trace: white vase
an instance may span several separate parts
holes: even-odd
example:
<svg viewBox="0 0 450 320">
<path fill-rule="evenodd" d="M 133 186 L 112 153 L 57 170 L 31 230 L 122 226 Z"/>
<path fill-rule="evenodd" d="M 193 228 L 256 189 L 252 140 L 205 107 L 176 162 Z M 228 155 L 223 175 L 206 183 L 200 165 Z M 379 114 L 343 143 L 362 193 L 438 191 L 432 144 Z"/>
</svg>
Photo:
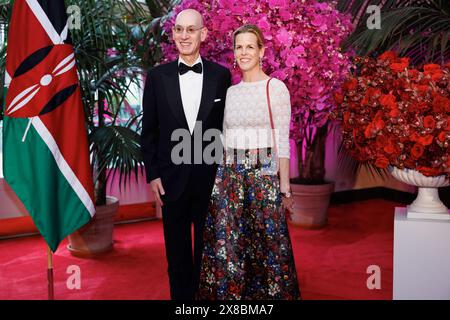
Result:
<svg viewBox="0 0 450 320">
<path fill-rule="evenodd" d="M 446 206 L 442 202 L 439 197 L 438 188 L 441 187 L 449 186 L 450 182 L 445 175 L 430 177 L 425 176 L 417 171 L 409 169 L 398 169 L 400 168 L 390 166 L 389 170 L 394 177 L 400 181 L 410 185 L 418 186 L 418 194 L 416 199 L 411 204 L 407 206 L 407 219 L 421 219 L 444 220 L 450 220 L 450 215 Z"/>
</svg>

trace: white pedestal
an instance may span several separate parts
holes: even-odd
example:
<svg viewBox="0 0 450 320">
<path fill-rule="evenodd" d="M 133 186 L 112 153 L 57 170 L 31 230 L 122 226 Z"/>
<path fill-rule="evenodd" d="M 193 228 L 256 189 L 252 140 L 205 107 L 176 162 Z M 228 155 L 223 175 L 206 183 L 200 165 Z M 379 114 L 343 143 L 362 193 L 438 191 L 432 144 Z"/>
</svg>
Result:
<svg viewBox="0 0 450 320">
<path fill-rule="evenodd" d="M 394 263 L 393 286 L 393 296 L 394 300 L 426 300 L 431 299 L 450 300 L 450 221 L 440 220 L 419 220 L 407 219 L 406 207 L 395 207 L 394 236 Z"/>
</svg>

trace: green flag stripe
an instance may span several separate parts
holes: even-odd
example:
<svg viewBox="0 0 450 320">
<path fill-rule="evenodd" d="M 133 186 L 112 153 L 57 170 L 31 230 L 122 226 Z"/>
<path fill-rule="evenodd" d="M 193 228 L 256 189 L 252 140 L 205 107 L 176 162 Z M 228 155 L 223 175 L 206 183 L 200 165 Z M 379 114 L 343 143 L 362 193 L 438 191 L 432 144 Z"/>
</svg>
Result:
<svg viewBox="0 0 450 320">
<path fill-rule="evenodd" d="M 59 169 L 70 184 L 74 190 L 77 195 L 83 203 L 89 212 L 92 217 L 95 213 L 95 207 L 93 202 L 89 194 L 71 168 L 66 161 L 61 153 L 57 144 L 53 137 L 47 128 L 44 124 L 39 117 L 34 117 L 32 122 L 34 127 L 53 155 L 55 159 Z"/>
<path fill-rule="evenodd" d="M 29 128 L 25 142 L 20 141 L 30 120 L 4 117 L 4 131 L 9 133 L 3 137 L 4 157 L 4 172 L 6 180 L 22 202 L 30 214 L 40 232 L 54 252 L 57 248 L 58 244 L 68 235 L 80 228 L 90 220 L 91 215 L 72 187 L 59 169 L 53 155 L 34 127 Z"/>
</svg>

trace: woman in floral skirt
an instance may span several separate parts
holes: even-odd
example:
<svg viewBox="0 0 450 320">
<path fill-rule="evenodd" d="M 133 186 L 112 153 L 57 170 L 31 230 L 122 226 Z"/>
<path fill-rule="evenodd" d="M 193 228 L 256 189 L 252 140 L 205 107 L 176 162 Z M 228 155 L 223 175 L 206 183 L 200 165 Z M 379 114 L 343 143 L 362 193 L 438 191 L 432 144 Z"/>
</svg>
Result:
<svg viewBox="0 0 450 320">
<path fill-rule="evenodd" d="M 300 299 L 300 292 L 285 213 L 293 208 L 289 181 L 289 130 L 291 111 L 289 91 L 283 82 L 277 79 L 272 79 L 262 71 L 261 63 L 264 53 L 264 40 L 261 30 L 253 25 L 245 25 L 234 32 L 234 43 L 235 63 L 242 72 L 242 81 L 228 89 L 224 119 L 224 159 L 218 169 L 204 229 L 204 246 L 198 294 L 199 299 L 235 300 L 276 299 Z"/>
</svg>

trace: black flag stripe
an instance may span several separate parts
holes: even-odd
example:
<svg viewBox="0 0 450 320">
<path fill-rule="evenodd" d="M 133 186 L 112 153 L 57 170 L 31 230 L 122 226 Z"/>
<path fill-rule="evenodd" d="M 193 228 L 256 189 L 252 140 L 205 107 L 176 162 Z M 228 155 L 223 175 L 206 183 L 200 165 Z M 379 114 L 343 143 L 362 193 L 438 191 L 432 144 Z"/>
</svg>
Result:
<svg viewBox="0 0 450 320">
<path fill-rule="evenodd" d="M 15 78 L 27 72 L 33 68 L 46 58 L 48 54 L 49 54 L 53 47 L 54 46 L 49 46 L 40 49 L 36 51 L 29 56 L 24 60 L 22 62 L 16 70 L 14 74 L 14 78 Z"/>
<path fill-rule="evenodd" d="M 54 27 L 58 34 L 61 34 L 67 22 L 68 17 L 66 11 L 64 1 L 44 0 L 37 0 L 43 10 Z M 67 38 L 64 43 L 72 44 L 69 32 Z"/>
<path fill-rule="evenodd" d="M 39 115 L 43 115 L 50 112 L 54 110 L 59 106 L 63 104 L 75 91 L 78 85 L 76 84 L 65 88 L 54 95 L 52 98 L 41 111 Z"/>
</svg>

